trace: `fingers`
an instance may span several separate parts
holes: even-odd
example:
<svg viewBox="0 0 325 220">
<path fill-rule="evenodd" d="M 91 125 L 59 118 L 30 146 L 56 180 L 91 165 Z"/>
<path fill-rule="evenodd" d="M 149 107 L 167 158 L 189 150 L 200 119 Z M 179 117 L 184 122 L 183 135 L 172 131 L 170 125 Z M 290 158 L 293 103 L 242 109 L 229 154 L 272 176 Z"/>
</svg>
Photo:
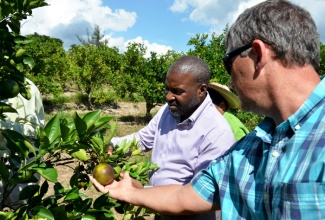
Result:
<svg viewBox="0 0 325 220">
<path fill-rule="evenodd" d="M 112 155 L 114 150 L 113 146 L 110 144 L 109 147 L 108 145 L 107 154 Z"/>
<path fill-rule="evenodd" d="M 89 177 L 92 183 L 97 190 L 103 193 L 107 193 L 109 191 L 107 187 L 106 189 L 105 186 L 104 186 L 99 183 L 98 182 L 96 179 L 91 176 Z"/>
</svg>

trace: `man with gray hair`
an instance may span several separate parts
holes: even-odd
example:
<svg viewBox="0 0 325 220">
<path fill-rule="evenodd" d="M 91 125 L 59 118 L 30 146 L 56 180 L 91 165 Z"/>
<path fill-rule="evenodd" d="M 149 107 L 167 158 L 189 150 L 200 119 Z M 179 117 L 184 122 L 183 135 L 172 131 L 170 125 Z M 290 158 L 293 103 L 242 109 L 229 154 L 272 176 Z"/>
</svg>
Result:
<svg viewBox="0 0 325 220">
<path fill-rule="evenodd" d="M 130 203 L 166 213 L 180 214 L 215 210 L 221 208 L 222 219 L 325 219 L 325 213 L 325 115 L 325 79 L 321 80 L 318 71 L 320 49 L 317 28 L 309 12 L 299 6 L 284 0 L 273 0 L 260 3 L 244 11 L 230 28 L 226 36 L 227 53 L 223 59 L 227 71 L 231 76 L 231 83 L 238 93 L 242 109 L 266 116 L 264 120 L 250 133 L 234 144 L 226 154 L 211 162 L 208 168 L 198 173 L 189 184 L 182 186 L 173 185 L 146 189 L 137 189 L 132 186 L 128 173 L 124 173 L 122 181 L 103 186 L 92 179 L 96 187 L 104 193 L 109 192 L 110 196 Z"/>
</svg>

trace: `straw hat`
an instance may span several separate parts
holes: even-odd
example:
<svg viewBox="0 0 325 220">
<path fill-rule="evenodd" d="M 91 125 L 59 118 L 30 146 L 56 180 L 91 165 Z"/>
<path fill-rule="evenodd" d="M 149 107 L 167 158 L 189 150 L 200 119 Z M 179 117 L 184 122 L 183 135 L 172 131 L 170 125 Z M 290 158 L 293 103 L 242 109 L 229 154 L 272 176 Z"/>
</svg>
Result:
<svg viewBox="0 0 325 220">
<path fill-rule="evenodd" d="M 214 90 L 224 97 L 225 99 L 228 103 L 228 108 L 231 109 L 236 109 L 240 107 L 240 102 L 238 97 L 233 93 L 230 90 L 227 86 L 223 85 L 213 82 L 209 84 L 208 87 L 209 88 Z"/>
</svg>

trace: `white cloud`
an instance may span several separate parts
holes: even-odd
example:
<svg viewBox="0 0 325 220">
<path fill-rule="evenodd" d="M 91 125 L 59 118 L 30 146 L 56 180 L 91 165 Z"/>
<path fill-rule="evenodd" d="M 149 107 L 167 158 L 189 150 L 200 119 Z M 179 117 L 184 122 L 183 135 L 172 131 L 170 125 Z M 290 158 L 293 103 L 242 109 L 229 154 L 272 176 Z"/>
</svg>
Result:
<svg viewBox="0 0 325 220">
<path fill-rule="evenodd" d="M 66 49 L 72 42 L 79 43 L 75 35 L 85 35 L 87 28 L 90 32 L 96 23 L 100 27 L 102 31 L 126 31 L 134 25 L 138 15 L 134 12 L 128 12 L 123 9 L 120 9 L 113 11 L 108 7 L 102 5 L 102 0 L 49 0 L 46 2 L 50 5 L 33 10 L 33 16 L 27 19 L 24 23 L 21 30 L 24 35 L 36 32 L 42 35 L 47 35 L 58 38 L 64 41 Z"/>
<path fill-rule="evenodd" d="M 112 47 L 116 47 L 119 49 L 120 53 L 124 53 L 126 51 L 129 44 L 134 42 L 143 44 L 147 49 L 146 52 L 145 57 L 150 57 L 150 53 L 152 52 L 156 52 L 159 55 L 165 54 L 170 50 L 172 50 L 172 47 L 155 43 L 151 43 L 147 40 L 145 40 L 140 36 L 137 37 L 133 39 L 127 40 L 126 40 L 122 37 L 115 38 L 111 35 L 107 35 L 103 38 L 107 40 L 108 40 L 108 46 Z"/>
<path fill-rule="evenodd" d="M 188 18 L 183 18 L 184 21 L 190 20 L 196 23 L 204 25 L 210 26 L 210 31 L 219 34 L 221 34 L 224 28 L 227 24 L 231 25 L 244 10 L 257 4 L 264 0 L 234 0 L 230 1 L 220 0 L 174 0 L 173 4 L 170 8 L 170 10 L 176 13 L 181 13 L 188 14 Z M 292 2 L 301 6 L 307 9 L 311 14 L 314 19 L 319 30 L 322 42 L 325 42 L 325 21 L 323 17 L 325 5 L 325 0 L 292 0 Z"/>
<path fill-rule="evenodd" d="M 156 52 L 158 55 L 165 54 L 169 51 L 167 50 L 172 50 L 172 48 L 170 46 L 162 45 L 155 43 L 148 43 L 150 42 L 141 38 L 143 37 L 138 36 L 137 38 L 129 40 L 126 41 L 124 45 L 125 49 L 127 47 L 129 43 L 135 42 L 136 43 L 140 43 L 144 45 L 147 49 L 145 57 L 150 57 L 150 53 L 152 52 Z"/>
</svg>

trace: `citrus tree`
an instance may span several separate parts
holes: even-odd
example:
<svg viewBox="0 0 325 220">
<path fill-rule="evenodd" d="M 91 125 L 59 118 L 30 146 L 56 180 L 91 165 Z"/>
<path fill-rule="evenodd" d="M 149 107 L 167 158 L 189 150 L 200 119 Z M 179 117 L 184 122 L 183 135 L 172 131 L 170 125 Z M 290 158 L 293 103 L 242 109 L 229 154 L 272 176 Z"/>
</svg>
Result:
<svg viewBox="0 0 325 220">
<path fill-rule="evenodd" d="M 226 51 L 225 44 L 224 39 L 225 41 L 225 33 L 226 29 L 222 34 L 218 35 L 216 33 L 212 33 L 210 37 L 208 34 L 197 34 L 196 37 L 192 38 L 188 41 L 188 45 L 195 47 L 189 50 L 187 54 L 197 56 L 204 60 L 209 66 L 211 71 L 211 79 L 216 82 L 223 84 L 228 84 L 230 78 L 228 74 L 227 74 L 225 70 L 222 62 L 222 58 Z"/>
<path fill-rule="evenodd" d="M 0 208 L 0 219 L 116 219 L 114 208 L 121 207 L 125 219 L 140 219 L 147 213 L 143 209 L 126 204 L 122 206 L 120 202 L 110 198 L 108 193 L 96 198 L 86 195 L 91 186 L 88 176 L 98 163 L 110 163 L 115 170 L 114 178 L 119 179 L 119 173 L 123 171 L 129 171 L 132 176 L 144 184 L 148 182 L 148 171 L 157 167 L 147 162 L 135 162 L 130 160 L 129 151 L 132 156 L 142 156 L 135 141 L 118 145 L 112 155 L 107 154 L 107 145 L 115 134 L 116 122 L 113 117 L 104 115 L 99 111 L 92 111 L 82 116 L 75 113 L 72 118 L 62 119 L 55 115 L 46 125 L 45 128 L 39 128 L 37 138 L 33 144 L 21 134 L 15 131 L 7 129 L 0 132 L 7 141 L 6 147 L 10 155 L 7 162 L 0 160 L 0 178 L 2 185 Z M 0 100 L 12 98 L 20 94 L 27 99 L 31 98 L 25 78 L 26 71 L 31 69 L 35 66 L 34 59 L 22 48 L 32 41 L 28 37 L 20 36 L 20 21 L 32 14 L 32 9 L 48 5 L 44 0 L 17 0 L 13 1 L 0 1 L 0 85 Z M 29 185 L 23 188 L 19 195 L 19 200 L 27 200 L 27 204 L 22 204 L 18 208 L 4 207 L 4 200 L 18 183 L 37 183 L 36 174 L 40 175 L 44 181 L 40 184 Z M 70 178 L 70 186 L 64 186 L 60 183 L 57 168 L 59 164 L 69 164 L 71 160 L 70 168 L 74 171 Z M 17 111 L 13 108 L 0 101 L 0 120 L 5 120 L 6 113 Z"/>
<path fill-rule="evenodd" d="M 68 56 L 70 67 L 70 75 L 72 80 L 77 84 L 80 91 L 87 96 L 88 105 L 89 109 L 93 109 L 93 99 L 96 99 L 95 93 L 99 90 L 105 89 L 103 85 L 108 85 L 113 79 L 114 82 L 114 75 L 119 73 L 121 64 L 120 59 L 120 55 L 117 48 L 111 48 L 103 44 L 97 46 L 90 44 L 81 46 L 73 45 L 69 52 Z"/>
<path fill-rule="evenodd" d="M 31 41 L 31 42 L 23 46 L 27 54 L 29 54 L 34 60 L 35 64 L 34 68 L 27 71 L 26 76 L 35 83 L 42 94 L 51 94 L 55 96 L 62 94 L 64 90 L 65 83 L 67 79 L 68 74 L 67 74 L 69 66 L 67 60 L 67 54 L 63 46 L 63 42 L 59 39 L 54 38 L 47 36 L 35 33 L 27 36 Z"/>
</svg>

